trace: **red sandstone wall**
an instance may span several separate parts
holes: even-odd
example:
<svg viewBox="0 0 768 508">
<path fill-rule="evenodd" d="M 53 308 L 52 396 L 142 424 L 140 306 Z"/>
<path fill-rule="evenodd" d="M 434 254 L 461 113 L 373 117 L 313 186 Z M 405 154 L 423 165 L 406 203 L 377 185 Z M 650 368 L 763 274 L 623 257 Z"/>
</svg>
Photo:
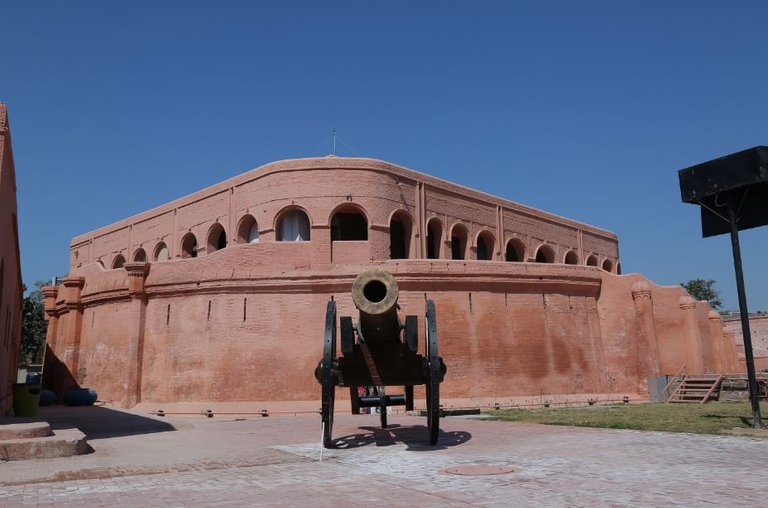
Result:
<svg viewBox="0 0 768 508">
<path fill-rule="evenodd" d="M 140 401 L 158 403 L 193 401 L 315 401 L 320 393 L 312 372 L 321 356 L 325 304 L 332 295 L 338 303 L 340 315 L 356 315 L 349 293 L 353 278 L 363 267 L 316 264 L 311 243 L 239 245 L 203 258 L 151 264 L 140 298 L 129 294 L 131 284 L 125 270 L 102 270 L 93 266 L 87 271 L 81 297 L 83 312 L 79 347 L 62 331 L 72 328 L 71 312 L 60 295 L 55 313 L 60 315 L 55 351 L 70 364 L 75 356 L 88 373 L 86 384 L 97 389 L 101 399 L 128 406 Z M 679 304 L 683 289 L 653 286 L 637 275 L 619 277 L 591 267 L 513 263 L 406 260 L 384 264 L 399 279 L 402 313 L 423 316 L 425 295 L 437 304 L 440 349 L 449 369 L 442 391 L 445 398 L 467 401 L 496 400 L 523 395 L 547 397 L 562 394 L 643 394 L 647 377 L 661 373 L 674 374 L 683 363 L 714 371 L 712 356 L 692 358 L 691 340 L 711 342 L 710 323 L 694 306 L 691 329 Z M 653 325 L 649 325 L 635 292 L 638 282 L 646 285 L 651 296 Z M 138 312 L 142 301 L 147 301 L 143 322 Z M 135 333 L 141 323 L 142 337 Z"/>
<path fill-rule="evenodd" d="M 22 296 L 17 220 L 15 169 L 13 161 L 9 126 L 6 107 L 0 103 L 0 240 L 0 304 L 0 415 L 6 414 L 12 406 L 11 385 L 16 382 L 16 375 L 20 344 Z"/>
</svg>

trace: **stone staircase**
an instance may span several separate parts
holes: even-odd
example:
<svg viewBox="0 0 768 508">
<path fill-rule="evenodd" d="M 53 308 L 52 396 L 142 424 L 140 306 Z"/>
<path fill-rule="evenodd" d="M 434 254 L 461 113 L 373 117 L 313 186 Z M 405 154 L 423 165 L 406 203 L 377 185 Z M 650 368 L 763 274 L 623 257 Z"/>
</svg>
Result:
<svg viewBox="0 0 768 508">
<path fill-rule="evenodd" d="M 64 457 L 85 454 L 90 450 L 86 440 L 86 436 L 79 429 L 65 429 L 53 431 L 48 423 L 44 422 L 0 425 L 0 462 L 41 458 Z"/>
<path fill-rule="evenodd" d="M 666 401 L 668 403 L 698 403 L 702 404 L 711 399 L 715 400 L 719 399 L 721 385 L 724 378 L 724 375 L 683 375 L 678 385 L 670 394 Z"/>
</svg>

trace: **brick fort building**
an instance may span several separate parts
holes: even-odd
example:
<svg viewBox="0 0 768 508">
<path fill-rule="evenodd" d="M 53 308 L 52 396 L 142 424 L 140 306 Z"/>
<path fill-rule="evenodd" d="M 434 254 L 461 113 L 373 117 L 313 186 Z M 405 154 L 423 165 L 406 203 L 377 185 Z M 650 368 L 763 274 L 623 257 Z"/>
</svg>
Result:
<svg viewBox="0 0 768 508">
<path fill-rule="evenodd" d="M 320 389 L 312 373 L 322 353 L 325 304 L 333 296 L 342 315 L 356 315 L 349 291 L 357 273 L 376 266 L 392 272 L 399 283 L 401 313 L 423 315 L 426 297 L 436 302 L 440 353 L 449 368 L 440 392 L 447 407 L 618 397 L 648 398 L 647 380 L 686 367 L 688 373 L 740 371 L 732 333 L 724 333 L 720 317 L 704 302 L 696 302 L 680 287 L 658 287 L 637 274 L 621 275 L 618 240 L 612 232 L 492 196 L 377 159 L 328 157 L 277 161 L 119 222 L 74 238 L 70 247 L 70 271 L 59 286 L 45 288 L 51 373 L 60 391 L 77 382 L 97 390 L 100 399 L 116 406 L 198 410 L 203 408 L 313 410 L 319 407 Z"/>
</svg>

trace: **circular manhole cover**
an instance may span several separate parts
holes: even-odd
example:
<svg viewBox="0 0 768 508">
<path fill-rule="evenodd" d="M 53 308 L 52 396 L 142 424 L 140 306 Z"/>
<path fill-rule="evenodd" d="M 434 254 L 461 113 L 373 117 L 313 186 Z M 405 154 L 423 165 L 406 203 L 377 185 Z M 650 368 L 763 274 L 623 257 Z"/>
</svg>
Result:
<svg viewBox="0 0 768 508">
<path fill-rule="evenodd" d="M 470 476 L 476 476 L 495 475 L 511 473 L 519 471 L 518 468 L 510 466 L 488 465 L 461 465 L 459 466 L 449 467 L 441 470 L 442 473 L 447 474 Z"/>
</svg>

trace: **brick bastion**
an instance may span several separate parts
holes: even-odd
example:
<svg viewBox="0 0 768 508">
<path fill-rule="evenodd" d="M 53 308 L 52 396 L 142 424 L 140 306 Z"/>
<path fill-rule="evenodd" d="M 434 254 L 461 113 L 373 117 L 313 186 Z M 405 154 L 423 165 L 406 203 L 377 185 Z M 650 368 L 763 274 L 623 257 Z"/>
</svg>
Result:
<svg viewBox="0 0 768 508">
<path fill-rule="evenodd" d="M 695 302 L 679 287 L 660 287 L 635 274 L 621 275 L 617 238 L 610 232 L 466 188 L 382 161 L 330 157 L 276 162 L 72 240 L 69 274 L 58 287 L 45 287 L 49 350 L 47 377 L 55 379 L 59 391 L 77 383 L 97 389 L 100 399 L 123 407 L 162 404 L 165 409 L 193 404 L 259 404 L 266 408 L 317 408 L 321 394 L 312 372 L 321 357 L 325 303 L 335 298 L 341 315 L 356 315 L 350 293 L 353 278 L 361 271 L 376 265 L 392 272 L 399 282 L 401 313 L 423 315 L 426 297 L 436 302 L 440 353 L 450 369 L 440 392 L 447 405 L 474 406 L 530 398 L 647 397 L 647 378 L 677 372 L 683 364 L 689 373 L 740 372 L 732 333 L 724 333 L 720 317 L 704 302 Z"/>
</svg>

